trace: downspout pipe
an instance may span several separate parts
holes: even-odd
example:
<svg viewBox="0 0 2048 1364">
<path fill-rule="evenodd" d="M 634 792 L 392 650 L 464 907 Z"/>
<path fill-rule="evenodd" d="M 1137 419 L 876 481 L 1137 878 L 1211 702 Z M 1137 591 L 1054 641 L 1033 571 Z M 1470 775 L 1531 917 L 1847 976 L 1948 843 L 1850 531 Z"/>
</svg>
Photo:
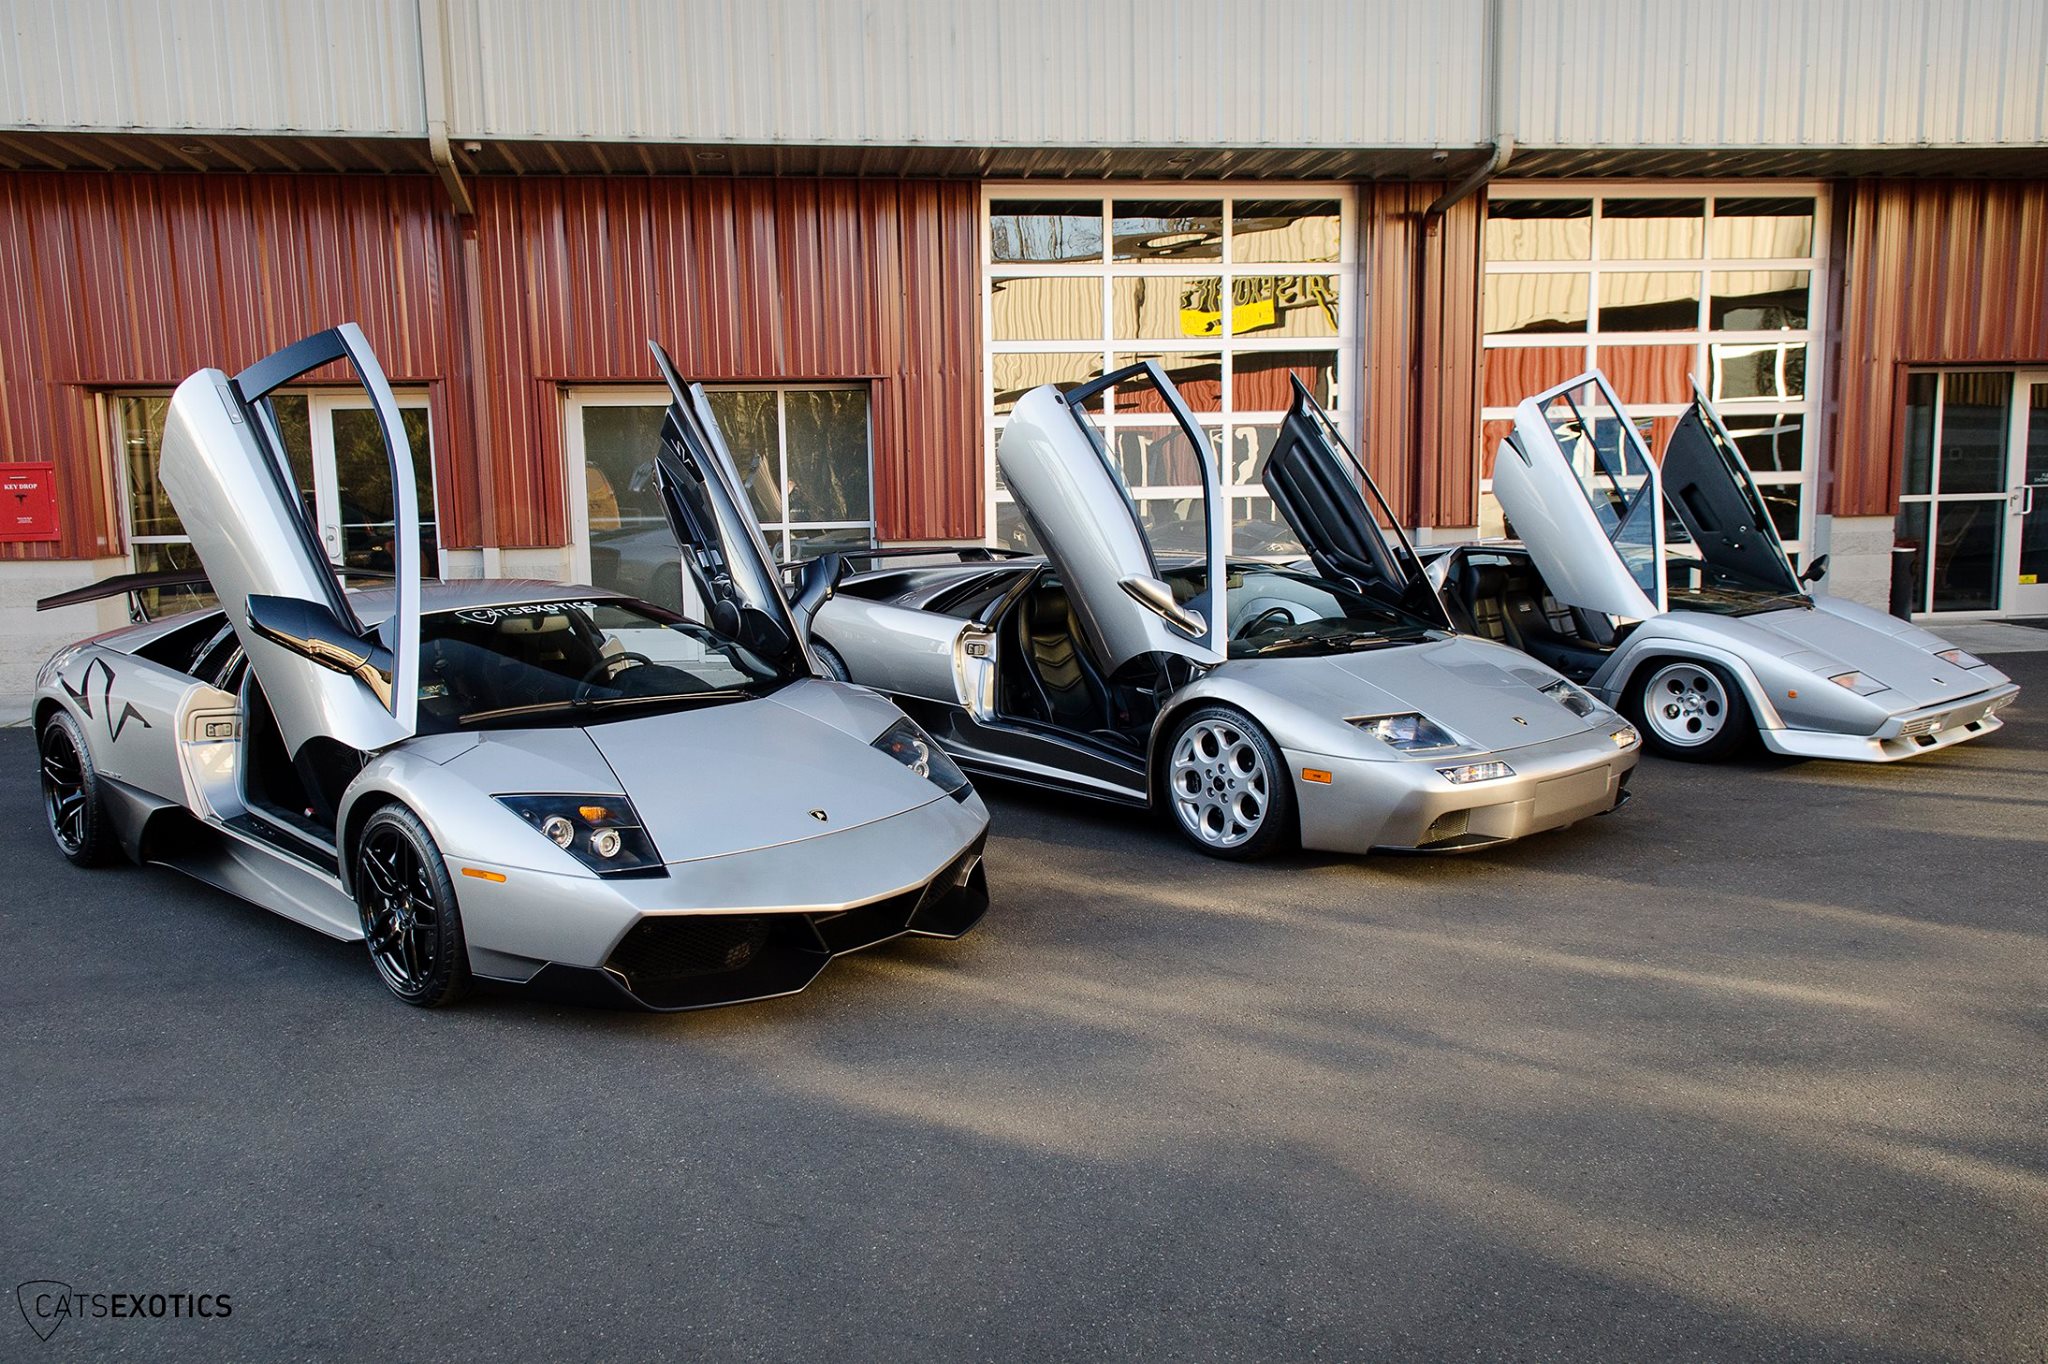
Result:
<svg viewBox="0 0 2048 1364">
<path fill-rule="evenodd" d="M 1447 211 L 1479 190 L 1508 168 L 1516 148 L 1515 139 L 1503 133 L 1493 145 L 1487 161 L 1449 188 L 1425 209 L 1423 217 L 1426 231 L 1434 232 Z"/>
<path fill-rule="evenodd" d="M 474 205 L 455 160 L 448 127 L 447 75 L 444 30 L 445 20 L 441 0 L 419 0 L 418 15 L 423 100 L 430 156 L 448 194 L 455 213 L 463 219 L 474 215 Z"/>
</svg>

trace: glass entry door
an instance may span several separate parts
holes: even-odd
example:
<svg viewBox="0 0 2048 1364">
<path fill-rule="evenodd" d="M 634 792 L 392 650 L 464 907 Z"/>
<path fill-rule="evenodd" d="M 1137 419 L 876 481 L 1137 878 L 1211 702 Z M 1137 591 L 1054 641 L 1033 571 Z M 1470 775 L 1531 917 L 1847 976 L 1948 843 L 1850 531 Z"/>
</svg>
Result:
<svg viewBox="0 0 2048 1364">
<path fill-rule="evenodd" d="M 301 490 L 310 488 L 321 538 L 331 560 L 348 567 L 387 571 L 392 564 L 393 501 L 387 464 L 374 414 L 366 401 L 350 396 L 313 394 L 307 398 L 308 428 L 305 446 L 293 450 L 294 463 L 306 466 L 295 470 Z M 422 575 L 440 577 L 429 416 L 424 398 L 399 396 L 401 415 L 411 447 L 420 517 Z"/>
<path fill-rule="evenodd" d="M 2011 487 L 2008 496 L 2009 519 L 2007 589 L 2003 607 L 2009 614 L 2048 615 L 2048 371 L 2022 372 L 2015 397 L 2011 446 L 2013 453 Z"/>
</svg>

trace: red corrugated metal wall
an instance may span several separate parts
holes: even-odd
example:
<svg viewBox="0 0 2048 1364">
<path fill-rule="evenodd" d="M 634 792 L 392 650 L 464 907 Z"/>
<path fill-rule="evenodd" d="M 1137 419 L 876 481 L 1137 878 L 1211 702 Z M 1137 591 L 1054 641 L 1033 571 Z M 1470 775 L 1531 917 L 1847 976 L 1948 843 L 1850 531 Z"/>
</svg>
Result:
<svg viewBox="0 0 2048 1364">
<path fill-rule="evenodd" d="M 205 364 L 232 371 L 300 336 L 347 319 L 361 323 L 394 381 L 429 388 L 444 544 L 551 545 L 565 543 L 560 385 L 656 379 L 644 340 L 662 338 L 687 374 L 706 379 L 871 380 L 877 523 L 884 539 L 979 537 L 982 513 L 976 195 L 972 184 L 938 182 L 590 180 L 476 181 L 479 217 L 465 238 L 437 181 L 427 177 L 12 174 L 0 175 L 0 459 L 55 459 L 64 536 L 57 544 L 9 547 L 14 557 L 93 557 L 121 552 L 118 483 L 95 395 L 117 387 L 166 389 Z"/>
<path fill-rule="evenodd" d="M 1476 197 L 1452 207 L 1432 232 L 1424 223 L 1424 210 L 1444 189 L 1438 184 L 1380 183 L 1362 188 L 1367 308 L 1363 339 L 1364 457 L 1397 515 L 1407 524 L 1436 527 L 1470 526 L 1476 522 L 1479 448 L 1478 413 L 1480 201 Z"/>
<path fill-rule="evenodd" d="M 2048 182 L 1868 181 L 1845 186 L 1838 201 L 1847 217 L 1838 368 L 1834 476 L 1828 509 L 1840 515 L 1890 515 L 1899 490 L 1905 371 L 1914 364 L 2048 364 Z"/>
<path fill-rule="evenodd" d="M 551 544 L 565 539 L 560 386 L 657 379 L 645 340 L 663 340 L 686 376 L 712 381 L 866 379 L 872 381 L 876 516 L 882 539 L 979 538 L 982 527 L 976 190 L 971 184 L 933 182 L 551 179 L 476 184 L 491 410 L 502 544 Z"/>
<path fill-rule="evenodd" d="M 348 319 L 360 322 L 395 383 L 427 384 L 441 470 L 438 487 L 451 543 L 472 543 L 478 510 L 459 471 L 471 462 L 470 424 L 449 378 L 456 348 L 455 230 L 437 181 L 424 177 L 125 175 L 0 173 L 0 459 L 55 460 L 63 539 L 52 545 L 5 546 L 11 557 L 93 557 L 121 552 L 118 482 L 95 394 L 111 388 L 169 388 L 200 366 L 234 370 L 305 334 Z"/>
</svg>

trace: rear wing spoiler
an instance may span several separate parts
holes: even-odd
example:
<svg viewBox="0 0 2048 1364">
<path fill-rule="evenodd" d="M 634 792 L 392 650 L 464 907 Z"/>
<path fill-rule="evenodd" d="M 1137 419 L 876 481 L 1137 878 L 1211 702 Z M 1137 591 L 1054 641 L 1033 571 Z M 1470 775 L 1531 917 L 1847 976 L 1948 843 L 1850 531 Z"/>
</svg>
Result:
<svg viewBox="0 0 2048 1364">
<path fill-rule="evenodd" d="M 181 588 L 205 591 L 211 586 L 204 569 L 174 569 L 158 571 L 118 574 L 91 584 L 39 599 L 36 603 L 37 612 L 90 603 L 115 596 L 130 595 L 130 620 L 147 621 L 151 618 L 140 597 L 142 592 Z M 345 577 L 391 580 L 394 575 L 386 570 L 341 567 L 337 570 Z"/>
</svg>

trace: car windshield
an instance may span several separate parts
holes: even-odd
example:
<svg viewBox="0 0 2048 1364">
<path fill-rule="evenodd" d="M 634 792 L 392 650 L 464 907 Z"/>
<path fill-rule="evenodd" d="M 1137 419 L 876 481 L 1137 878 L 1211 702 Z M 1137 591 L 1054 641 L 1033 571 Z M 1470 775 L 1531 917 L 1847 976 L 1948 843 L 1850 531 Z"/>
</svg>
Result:
<svg viewBox="0 0 2048 1364">
<path fill-rule="evenodd" d="M 1228 657 L 1233 659 L 1344 654 L 1447 637 L 1445 632 L 1425 619 L 1320 576 L 1308 567 L 1235 560 L 1229 563 L 1227 583 Z M 1168 568 L 1163 575 L 1180 603 L 1207 614 L 1208 583 L 1205 565 L 1197 561 Z"/>
<path fill-rule="evenodd" d="M 428 614 L 422 621 L 422 660 L 418 710 L 420 733 L 442 733 L 501 727 L 588 723 L 632 713 L 702 707 L 765 695 L 796 678 L 801 655 L 771 639 L 754 645 L 657 607 L 627 599 L 597 597 L 485 606 Z"/>
<path fill-rule="evenodd" d="M 1688 541 L 1680 541 L 1667 547 L 1666 576 L 1669 610 L 1740 616 L 1782 609 L 1812 607 L 1812 600 L 1802 593 L 1788 593 L 1777 584 L 1713 562 L 1700 555 Z M 1668 531 L 1675 540 L 1685 532 L 1674 517 Z"/>
</svg>

